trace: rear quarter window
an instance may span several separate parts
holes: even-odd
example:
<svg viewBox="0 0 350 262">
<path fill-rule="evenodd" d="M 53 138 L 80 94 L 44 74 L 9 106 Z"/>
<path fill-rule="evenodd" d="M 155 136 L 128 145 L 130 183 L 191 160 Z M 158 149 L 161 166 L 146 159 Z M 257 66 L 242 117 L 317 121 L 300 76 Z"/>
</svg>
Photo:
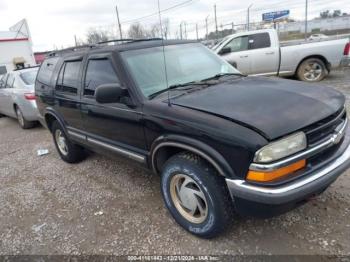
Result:
<svg viewBox="0 0 350 262">
<path fill-rule="evenodd" d="M 256 34 L 249 36 L 249 49 L 255 49 L 266 48 L 271 46 L 271 43 L 269 33 L 259 33 L 257 34 Z"/>
<path fill-rule="evenodd" d="M 56 57 L 54 58 L 50 58 L 45 60 L 42 64 L 39 70 L 37 78 L 38 81 L 46 85 L 50 85 L 50 81 L 54 70 L 57 63 L 59 59 L 60 58 Z"/>
</svg>

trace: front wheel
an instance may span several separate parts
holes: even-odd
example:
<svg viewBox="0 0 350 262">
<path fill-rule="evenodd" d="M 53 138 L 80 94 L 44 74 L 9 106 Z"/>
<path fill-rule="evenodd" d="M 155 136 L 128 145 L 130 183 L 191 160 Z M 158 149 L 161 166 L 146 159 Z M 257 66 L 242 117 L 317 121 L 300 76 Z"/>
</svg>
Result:
<svg viewBox="0 0 350 262">
<path fill-rule="evenodd" d="M 232 202 L 226 185 L 223 177 L 219 176 L 212 167 L 199 157 L 190 153 L 179 153 L 168 160 L 163 168 L 161 182 L 161 189 L 165 204 L 177 223 L 191 233 L 200 237 L 207 238 L 215 237 L 227 228 L 232 218 Z"/>
<path fill-rule="evenodd" d="M 299 80 L 309 82 L 316 82 L 320 81 L 324 79 L 328 72 L 326 67 L 323 61 L 317 58 L 310 58 L 302 62 L 298 68 L 297 72 L 297 76 Z"/>
</svg>

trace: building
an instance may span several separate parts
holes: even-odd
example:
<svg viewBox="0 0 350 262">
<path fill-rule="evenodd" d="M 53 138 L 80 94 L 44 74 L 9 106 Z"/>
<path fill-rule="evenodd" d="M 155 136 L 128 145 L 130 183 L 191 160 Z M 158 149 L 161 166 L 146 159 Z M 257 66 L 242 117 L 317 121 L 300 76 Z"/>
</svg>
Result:
<svg viewBox="0 0 350 262">
<path fill-rule="evenodd" d="M 0 75 L 13 70 L 17 68 L 21 68 L 36 65 L 32 48 L 32 42 L 28 25 L 26 20 L 24 19 L 10 27 L 9 31 L 0 31 Z"/>
<path fill-rule="evenodd" d="M 349 30 L 350 28 L 350 16 L 342 16 L 338 17 L 321 19 L 315 19 L 308 21 L 308 33 L 318 32 L 337 31 L 341 32 L 343 30 Z M 297 21 L 299 22 L 280 23 L 279 26 L 279 31 L 282 32 L 304 32 L 305 30 L 305 22 L 303 21 Z"/>
</svg>

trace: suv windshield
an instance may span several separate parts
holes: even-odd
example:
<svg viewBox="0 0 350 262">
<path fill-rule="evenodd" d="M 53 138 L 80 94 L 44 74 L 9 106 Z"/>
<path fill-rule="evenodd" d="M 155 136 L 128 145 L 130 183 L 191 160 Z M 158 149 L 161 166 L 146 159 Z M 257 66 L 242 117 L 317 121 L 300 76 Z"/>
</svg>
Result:
<svg viewBox="0 0 350 262">
<path fill-rule="evenodd" d="M 33 85 L 35 81 L 35 80 L 38 70 L 36 69 L 37 70 L 32 70 L 24 72 L 21 73 L 20 76 L 23 81 L 26 85 Z"/>
<path fill-rule="evenodd" d="M 163 53 L 163 47 L 157 47 L 127 51 L 122 53 L 122 57 L 126 62 L 133 77 L 144 95 L 148 97 L 155 93 L 159 92 L 173 85 L 177 85 L 204 80 L 220 74 L 239 73 L 236 69 L 213 53 L 201 44 L 186 44 L 165 46 L 164 51 L 166 66 L 165 67 Z M 165 81 L 168 80 L 168 85 Z M 165 75 L 165 68 L 167 73 Z"/>
</svg>

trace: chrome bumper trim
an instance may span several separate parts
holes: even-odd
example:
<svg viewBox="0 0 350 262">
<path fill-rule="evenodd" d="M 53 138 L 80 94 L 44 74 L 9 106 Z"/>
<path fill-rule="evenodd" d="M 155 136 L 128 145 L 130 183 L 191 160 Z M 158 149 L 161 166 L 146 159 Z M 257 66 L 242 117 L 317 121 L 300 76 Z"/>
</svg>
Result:
<svg viewBox="0 0 350 262">
<path fill-rule="evenodd" d="M 259 171 L 269 171 L 276 170 L 276 169 L 284 167 L 302 159 L 308 158 L 324 150 L 329 147 L 338 143 L 344 135 L 347 127 L 348 121 L 348 119 L 346 118 L 342 127 L 333 134 L 330 138 L 323 142 L 307 149 L 307 150 L 301 152 L 284 159 L 273 163 L 268 164 L 264 164 L 252 163 L 249 168 L 250 170 Z"/>
<path fill-rule="evenodd" d="M 230 179 L 226 179 L 226 182 L 229 188 L 241 190 L 272 195 L 284 194 L 313 182 L 322 177 L 328 174 L 335 169 L 343 164 L 350 159 L 350 144 L 340 157 L 330 164 L 316 172 L 312 175 L 283 186 L 275 187 L 267 187 L 252 185 L 248 183 L 244 180 L 234 179 L 235 180 Z"/>
</svg>

